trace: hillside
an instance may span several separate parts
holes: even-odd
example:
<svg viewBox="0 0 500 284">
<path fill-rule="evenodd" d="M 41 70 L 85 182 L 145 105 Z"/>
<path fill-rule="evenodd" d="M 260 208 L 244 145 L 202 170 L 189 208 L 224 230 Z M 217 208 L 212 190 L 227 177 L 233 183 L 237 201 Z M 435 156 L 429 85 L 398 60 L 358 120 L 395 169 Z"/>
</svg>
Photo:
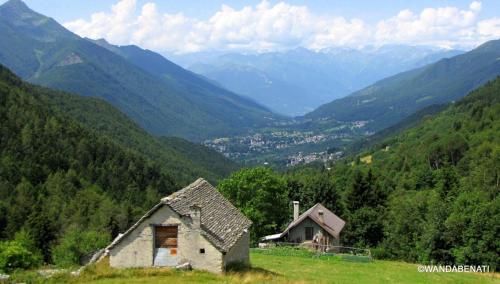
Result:
<svg viewBox="0 0 500 284">
<path fill-rule="evenodd" d="M 469 92 L 500 74 L 500 40 L 488 42 L 467 53 L 439 61 L 421 68 L 406 72 L 387 78 L 348 96 L 324 105 L 304 117 L 307 118 L 318 119 L 327 117 L 342 121 L 369 121 L 367 127 L 371 130 L 379 130 L 393 125 L 417 111 L 431 105 L 448 103 L 460 99 Z"/>
<path fill-rule="evenodd" d="M 346 145 L 346 151 L 350 154 L 356 154 L 366 149 L 374 146 L 383 142 L 389 138 L 395 136 L 408 129 L 414 127 L 418 126 L 421 122 L 441 112 L 449 106 L 448 104 L 443 104 L 441 105 L 431 105 L 422 109 L 417 111 L 394 125 L 377 132 L 372 135 L 362 138 L 350 144 Z"/>
<path fill-rule="evenodd" d="M 211 182 L 215 183 L 219 180 L 238 168 L 236 164 L 222 155 L 207 147 L 180 138 L 168 137 L 157 138 L 151 135 L 141 128 L 124 114 L 109 104 L 99 99 L 78 96 L 35 86 L 31 86 L 31 93 L 46 98 L 46 103 L 55 107 L 92 130 L 111 139 L 125 148 L 141 154 L 168 169 L 180 184 L 185 185 L 200 177 L 204 177 Z M 166 143 L 163 141 L 171 141 Z"/>
<path fill-rule="evenodd" d="M 290 200 L 299 200 L 303 211 L 319 202 L 347 222 L 340 235 L 341 246 L 370 248 L 373 257 L 421 263 L 446 264 L 489 265 L 492 271 L 499 269 L 500 244 L 499 239 L 500 221 L 500 76 L 439 112 L 440 107 L 428 109 L 425 113 L 406 123 L 407 129 L 363 150 L 358 156 L 341 159 L 326 165 L 322 163 L 292 168 L 285 172 L 275 172 L 269 167 L 240 170 L 219 183 L 219 189 L 235 204 L 239 204 L 255 224 L 272 224 L 276 227 L 253 226 L 250 234 L 263 236 L 278 233 L 287 223 L 287 216 L 291 216 Z M 276 195 L 279 189 L 279 193 L 287 196 L 285 204 L 266 199 Z"/>
<path fill-rule="evenodd" d="M 124 112 L 146 130 L 156 135 L 172 135 L 200 141 L 208 137 L 226 135 L 243 132 L 247 128 L 265 125 L 276 117 L 263 107 L 248 99 L 241 97 L 210 83 L 162 58 L 160 66 L 169 65 L 168 72 L 161 74 L 166 78 L 161 78 L 133 64 L 135 56 L 124 57 L 78 36 L 70 32 L 53 20 L 30 10 L 21 0 L 11 0 L 0 6 L 0 62 L 30 82 L 87 96 L 101 97 Z M 151 54 L 136 48 L 134 55 L 147 56 Z M 148 60 L 147 64 L 155 64 Z"/>
<path fill-rule="evenodd" d="M 106 242 L 120 231 L 125 229 L 160 197 L 168 194 L 179 188 L 175 174 L 156 162 L 152 162 L 136 152 L 128 150 L 107 137 L 103 136 L 75 121 L 60 109 L 53 106 L 51 96 L 59 96 L 26 84 L 2 66 L 0 73 L 0 171 L 0 239 L 12 239 L 20 234 L 31 240 L 29 246 L 32 254 L 40 252 L 45 262 L 51 262 L 55 259 L 54 250 L 64 237 L 76 233 L 94 238 L 84 252 L 62 250 L 60 255 L 78 258 Z"/>
<path fill-rule="evenodd" d="M 338 163 L 332 166 L 331 174 L 335 177 L 335 187 L 344 190 L 344 201 L 349 212 L 346 216 L 348 225 L 344 237 L 344 242 L 352 245 L 367 244 L 378 247 L 376 253 L 383 257 L 422 262 L 478 264 L 487 263 L 492 267 L 499 267 L 498 259 L 500 244 L 497 239 L 500 226 L 500 155 L 500 77 L 481 87 L 439 113 L 424 119 L 414 126 L 366 150 L 350 163 Z M 361 196 L 377 188 L 386 194 L 372 210 L 373 201 L 363 202 Z"/>
</svg>

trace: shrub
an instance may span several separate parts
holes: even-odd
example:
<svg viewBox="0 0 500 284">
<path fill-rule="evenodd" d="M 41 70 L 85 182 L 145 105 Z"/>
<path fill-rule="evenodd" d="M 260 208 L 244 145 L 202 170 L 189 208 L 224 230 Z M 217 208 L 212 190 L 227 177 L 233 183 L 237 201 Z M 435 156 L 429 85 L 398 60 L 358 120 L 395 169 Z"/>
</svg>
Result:
<svg viewBox="0 0 500 284">
<path fill-rule="evenodd" d="M 382 245 L 374 248 L 372 248 L 370 249 L 371 253 L 371 256 L 375 259 L 391 259 L 391 255 L 389 251 L 383 246 Z"/>
<path fill-rule="evenodd" d="M 79 265 L 84 257 L 107 245 L 110 239 L 109 234 L 95 231 L 83 231 L 73 228 L 67 231 L 61 239 L 59 244 L 54 247 L 52 251 L 54 263 L 60 266 L 66 266 Z"/>
<path fill-rule="evenodd" d="M 35 267 L 41 264 L 41 258 L 39 254 L 31 251 L 27 248 L 17 241 L 7 241 L 5 242 L 0 242 L 0 270 L 2 271 L 9 272 L 16 269 L 26 269 L 30 268 Z"/>
</svg>

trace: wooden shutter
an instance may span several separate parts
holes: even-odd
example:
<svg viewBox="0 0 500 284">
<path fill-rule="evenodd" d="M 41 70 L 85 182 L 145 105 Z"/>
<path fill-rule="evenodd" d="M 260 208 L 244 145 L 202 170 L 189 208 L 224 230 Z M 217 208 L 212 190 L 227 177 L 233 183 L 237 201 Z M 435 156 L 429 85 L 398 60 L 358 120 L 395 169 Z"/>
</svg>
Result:
<svg viewBox="0 0 500 284">
<path fill-rule="evenodd" d="M 155 229 L 155 247 L 158 248 L 177 248 L 177 243 L 178 227 L 176 226 L 156 226 Z"/>
</svg>

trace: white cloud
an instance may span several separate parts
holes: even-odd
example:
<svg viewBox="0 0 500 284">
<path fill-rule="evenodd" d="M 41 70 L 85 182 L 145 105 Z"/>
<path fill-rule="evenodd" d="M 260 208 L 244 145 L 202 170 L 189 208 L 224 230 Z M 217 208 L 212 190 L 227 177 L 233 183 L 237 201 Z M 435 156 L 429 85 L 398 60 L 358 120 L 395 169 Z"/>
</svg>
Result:
<svg viewBox="0 0 500 284">
<path fill-rule="evenodd" d="M 82 36 L 93 38 L 104 38 L 115 44 L 135 44 L 161 52 L 185 53 L 206 50 L 234 50 L 257 51 L 281 50 L 300 46 L 315 49 L 319 49 L 334 46 L 346 46 L 355 47 L 372 44 L 379 45 L 391 43 L 436 45 L 449 47 L 464 46 L 472 47 L 483 41 L 500 37 L 500 18 L 494 18 L 478 21 L 478 16 L 482 8 L 480 2 L 474 0 L 465 11 L 455 7 L 426 8 L 419 12 L 403 10 L 393 17 L 374 23 L 367 23 L 361 19 L 314 15 L 306 6 L 297 6 L 282 2 L 272 5 L 265 0 L 255 6 L 246 6 L 238 10 L 227 5 L 223 6 L 206 21 L 188 17 L 181 13 L 173 14 L 162 14 L 154 3 L 150 2 L 138 7 L 135 0 L 121 0 L 111 7 L 111 11 L 94 13 L 88 20 L 80 19 L 64 24 L 67 28 Z"/>
<path fill-rule="evenodd" d="M 469 10 L 461 10 L 455 7 L 426 8 L 417 15 L 408 10 L 401 11 L 397 16 L 379 22 L 376 29 L 375 38 L 376 43 L 380 44 L 389 43 L 424 44 L 451 47 L 454 45 L 473 45 L 478 39 L 479 35 L 476 28 L 477 17 L 481 9 L 481 3 L 476 1 L 469 4 Z"/>
</svg>

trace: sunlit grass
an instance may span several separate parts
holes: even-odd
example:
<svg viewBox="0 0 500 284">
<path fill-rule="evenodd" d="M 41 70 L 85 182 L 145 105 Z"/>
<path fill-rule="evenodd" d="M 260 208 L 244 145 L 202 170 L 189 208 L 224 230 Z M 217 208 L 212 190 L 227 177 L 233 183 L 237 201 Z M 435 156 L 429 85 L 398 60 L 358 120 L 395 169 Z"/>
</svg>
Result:
<svg viewBox="0 0 500 284">
<path fill-rule="evenodd" d="M 216 274 L 200 271 L 182 271 L 166 268 L 126 269 L 115 269 L 110 267 L 108 262 L 104 261 L 88 267 L 78 276 L 73 276 L 68 273 L 59 274 L 47 279 L 38 277 L 32 272 L 24 272 L 24 274 L 15 275 L 16 282 L 35 283 L 500 283 L 499 274 L 459 273 L 418 273 L 417 265 L 401 262 L 376 260 L 368 263 L 343 261 L 339 258 L 316 258 L 306 254 L 300 255 L 276 255 L 261 253 L 253 251 L 251 255 L 252 268 L 237 272 L 230 272 L 222 274 Z"/>
</svg>

